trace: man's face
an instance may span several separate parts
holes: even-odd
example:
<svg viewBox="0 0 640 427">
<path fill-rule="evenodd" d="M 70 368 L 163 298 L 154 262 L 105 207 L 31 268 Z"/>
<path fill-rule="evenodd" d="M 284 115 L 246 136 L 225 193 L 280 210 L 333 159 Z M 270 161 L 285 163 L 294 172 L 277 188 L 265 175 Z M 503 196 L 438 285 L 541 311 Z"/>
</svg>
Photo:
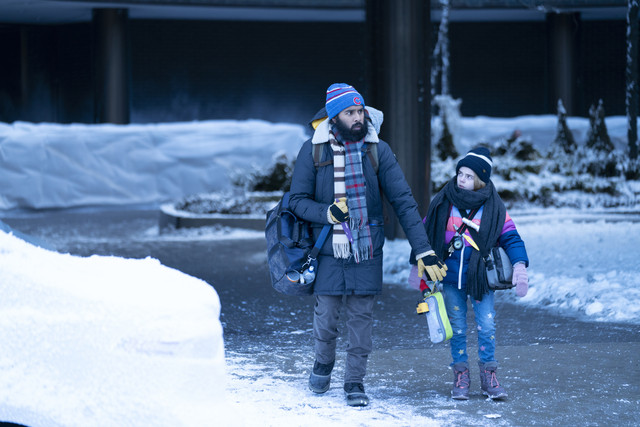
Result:
<svg viewBox="0 0 640 427">
<path fill-rule="evenodd" d="M 345 138 L 346 140 L 353 141 L 358 141 L 364 138 L 368 132 L 368 128 L 364 112 L 364 108 L 361 106 L 352 106 L 343 110 L 334 119 L 337 127 L 340 132 Z"/>
</svg>

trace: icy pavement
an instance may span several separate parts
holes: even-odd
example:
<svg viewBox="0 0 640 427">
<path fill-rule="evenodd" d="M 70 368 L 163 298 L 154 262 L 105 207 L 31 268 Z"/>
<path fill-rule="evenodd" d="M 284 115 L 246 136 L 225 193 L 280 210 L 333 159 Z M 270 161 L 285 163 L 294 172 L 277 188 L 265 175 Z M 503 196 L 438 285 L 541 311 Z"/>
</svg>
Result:
<svg viewBox="0 0 640 427">
<path fill-rule="evenodd" d="M 305 386 L 313 359 L 311 341 L 312 299 L 280 296 L 271 290 L 265 265 L 264 240 L 261 233 L 212 227 L 208 230 L 179 230 L 175 233 L 158 234 L 154 212 L 62 213 L 4 220 L 22 231 L 50 241 L 60 250 L 84 256 L 94 254 L 157 258 L 164 264 L 200 278 L 213 285 L 220 296 L 227 362 L 229 410 L 238 412 L 238 425 L 406 425 L 635 425 L 640 398 L 639 381 L 640 328 L 635 322 L 593 321 L 598 317 L 581 310 L 589 293 L 597 296 L 602 286 L 580 294 L 580 287 L 588 286 L 588 275 L 606 275 L 606 267 L 615 264 L 616 275 L 632 279 L 637 267 L 638 247 L 620 252 L 618 243 L 639 238 L 637 221 L 584 220 L 541 217 L 514 219 L 526 241 L 532 263 L 532 290 L 543 289 L 556 299 L 541 302 L 510 299 L 506 292 L 497 301 L 498 348 L 497 356 L 500 361 L 500 378 L 511 397 L 505 402 L 490 402 L 480 395 L 477 366 L 471 362 L 471 400 L 457 403 L 449 398 L 452 374 L 447 367 L 450 360 L 448 344 L 433 345 L 428 341 L 425 319 L 414 314 L 417 295 L 396 278 L 405 273 L 406 252 L 401 241 L 388 242 L 387 253 L 390 257 L 384 279 L 390 283 L 378 300 L 374 314 L 374 347 L 365 384 L 373 403 L 367 408 L 348 408 L 341 387 L 344 359 L 345 339 L 339 339 L 337 364 L 332 387 L 324 396 L 313 395 Z M 554 306 L 554 301 L 571 301 L 578 298 L 578 308 Z M 621 294 L 626 298 L 626 307 L 637 303 L 626 288 Z M 470 355 L 475 355 L 475 334 L 470 327 Z M 570 277 L 572 283 L 569 297 L 562 286 Z"/>
</svg>

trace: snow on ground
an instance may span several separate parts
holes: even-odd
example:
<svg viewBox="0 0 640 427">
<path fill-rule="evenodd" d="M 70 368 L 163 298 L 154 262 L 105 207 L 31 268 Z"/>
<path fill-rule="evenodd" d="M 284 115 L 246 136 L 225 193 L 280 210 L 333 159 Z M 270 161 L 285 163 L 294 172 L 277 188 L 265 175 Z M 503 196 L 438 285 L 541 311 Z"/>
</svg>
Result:
<svg viewBox="0 0 640 427">
<path fill-rule="evenodd" d="M 234 417 L 234 425 L 291 425 L 390 425 L 400 419 L 419 425 L 437 424 L 402 402 L 377 402 L 363 410 L 345 407 L 342 395 L 320 400 L 301 392 L 306 382 L 236 354 L 223 355 L 218 296 L 206 283 L 161 265 L 156 259 L 133 260 L 111 257 L 80 258 L 36 248 L 0 230 L 0 288 L 0 336 L 4 345 L 0 361 L 0 419 L 22 422 L 33 427 L 99 425 L 207 425 L 201 421 L 212 417 L 222 425 L 231 425 L 224 417 Z M 252 155 L 264 162 L 279 152 L 296 153 L 303 139 L 303 127 L 274 126 L 252 121 L 239 123 L 112 126 L 0 124 L 0 167 L 6 172 L 0 205 L 3 209 L 156 203 L 229 185 L 232 172 L 253 166 Z M 508 291 L 500 294 L 514 303 L 539 307 L 592 320 L 640 324 L 639 215 L 616 215 L 548 208 L 539 212 L 511 211 L 530 256 L 530 293 L 521 300 Z M 545 147 L 555 134 L 556 116 L 507 119 L 465 118 L 461 151 L 482 140 L 508 136 L 516 129 L 532 137 L 537 147 Z M 215 227 L 161 234 L 148 227 L 127 238 L 190 240 L 264 237 L 260 232 Z M 394 239 L 385 246 L 385 283 L 406 287 L 408 242 Z M 606 122 L 615 144 L 619 147 L 627 129 L 623 118 L 611 118 Z M 569 119 L 580 141 L 586 130 L 586 119 Z M 291 138 L 274 142 L 274 128 L 279 136 L 284 129 L 292 130 Z M 248 131 L 246 127 L 263 127 L 271 137 Z M 56 236 L 61 239 L 96 239 L 92 236 Z M 139 145 L 135 135 L 152 135 Z M 237 132 L 250 136 L 239 142 Z M 156 175 L 168 180 L 162 186 Z"/>
<path fill-rule="evenodd" d="M 122 425 L 120 416 L 126 416 L 130 425 L 172 425 L 192 425 L 194 417 L 233 418 L 233 422 L 219 425 L 347 425 L 387 426 L 402 420 L 408 425 L 439 425 L 450 410 L 445 396 L 433 402 L 435 414 L 420 414 L 407 402 L 391 399 L 375 399 L 367 409 L 346 408 L 341 390 L 336 387 L 321 399 L 306 390 L 306 378 L 297 373 L 308 368 L 308 348 L 287 355 L 297 366 L 296 372 L 285 371 L 248 354 L 226 353 L 223 359 L 214 349 L 197 345 L 204 340 L 222 341 L 218 320 L 219 304 L 217 297 L 204 282 L 167 268 L 154 259 L 134 260 L 97 256 L 82 258 L 41 250 L 0 232 L 1 261 L 0 284 L 4 296 L 0 304 L 0 336 L 5 344 L 0 363 L 4 375 L 0 377 L 0 419 L 21 421 L 33 426 L 82 426 L 101 418 L 101 425 Z M 530 253 L 530 294 L 518 300 L 511 291 L 501 292 L 501 297 L 519 304 L 534 306 L 592 320 L 640 323 L 640 280 L 637 275 L 639 250 L 619 250 L 620 240 L 637 241 L 640 237 L 639 217 L 576 214 L 565 210 L 551 209 L 538 212 L 511 212 Z M 146 225 L 131 233 L 109 237 L 112 231 L 81 230 L 80 234 L 61 235 L 50 229 L 47 236 L 61 246 L 94 242 L 182 241 L 263 238 L 263 232 L 214 226 L 159 233 L 157 226 Z M 409 244 L 403 239 L 385 242 L 385 282 L 392 286 L 407 286 Z M 477 426 L 491 414 L 480 414 L 467 422 Z M 227 384 L 224 398 L 215 387 Z M 178 379 L 190 386 L 175 390 Z M 224 408 L 214 410 L 215 402 L 223 402 Z M 160 283 L 151 292 L 148 282 Z M 220 363 L 226 364 L 226 373 L 220 373 Z M 212 379 L 212 383 L 199 383 L 202 378 Z M 374 396 L 378 390 L 372 385 L 369 390 Z M 158 377 L 156 382 L 149 384 L 148 378 Z M 149 417 L 157 413 L 165 419 Z"/>
<path fill-rule="evenodd" d="M 157 426 L 206 425 L 213 418 L 229 421 L 230 412 L 225 409 L 225 369 L 223 336 L 218 295 L 206 282 L 162 265 L 155 259 L 134 260 L 115 257 L 93 256 L 86 258 L 62 254 L 34 246 L 4 231 L 0 231 L 0 332 L 2 344 L 0 360 L 0 420 L 17 422 L 32 427 L 153 425 Z"/>
</svg>

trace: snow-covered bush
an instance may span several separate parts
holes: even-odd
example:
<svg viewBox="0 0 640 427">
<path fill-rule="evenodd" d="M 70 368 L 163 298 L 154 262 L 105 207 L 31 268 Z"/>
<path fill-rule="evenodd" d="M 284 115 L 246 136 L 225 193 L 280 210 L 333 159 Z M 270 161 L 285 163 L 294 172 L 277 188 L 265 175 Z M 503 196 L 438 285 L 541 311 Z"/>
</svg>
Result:
<svg viewBox="0 0 640 427">
<path fill-rule="evenodd" d="M 492 140 L 478 141 L 477 145 L 484 145 L 491 151 L 494 165 L 492 179 L 507 206 L 521 206 L 527 204 L 540 206 L 595 207 L 634 207 L 640 203 L 640 161 L 630 159 L 625 149 L 616 149 L 611 141 L 605 124 L 604 109 L 601 101 L 597 107 L 592 107 L 589 130 L 582 145 L 576 142 L 566 120 L 566 112 L 560 100 L 558 106 L 558 122 L 555 138 L 544 152 L 540 152 L 530 137 L 524 135 L 516 128 L 509 137 L 497 137 Z M 459 159 L 449 159 L 445 161 L 434 161 L 432 165 L 432 190 L 435 194 L 455 173 L 455 165 Z"/>
<path fill-rule="evenodd" d="M 234 173 L 231 178 L 232 184 L 237 187 L 243 188 L 249 191 L 263 192 L 278 191 L 287 191 L 290 187 L 294 164 L 295 162 L 288 157 L 285 153 L 276 154 L 273 161 L 270 165 L 252 170 L 247 174 L 243 171 Z"/>
</svg>

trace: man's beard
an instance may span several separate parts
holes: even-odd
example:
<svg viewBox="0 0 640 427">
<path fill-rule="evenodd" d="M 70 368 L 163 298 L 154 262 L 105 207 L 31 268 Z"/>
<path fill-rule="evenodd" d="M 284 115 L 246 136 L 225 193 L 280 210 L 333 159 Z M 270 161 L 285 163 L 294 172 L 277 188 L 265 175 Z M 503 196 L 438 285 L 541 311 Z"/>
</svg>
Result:
<svg viewBox="0 0 640 427">
<path fill-rule="evenodd" d="M 359 124 L 355 124 L 350 128 L 347 127 L 340 118 L 336 118 L 335 126 L 345 141 L 360 141 L 367 135 L 368 131 L 368 122 L 365 120 L 358 129 L 357 125 Z"/>
</svg>

